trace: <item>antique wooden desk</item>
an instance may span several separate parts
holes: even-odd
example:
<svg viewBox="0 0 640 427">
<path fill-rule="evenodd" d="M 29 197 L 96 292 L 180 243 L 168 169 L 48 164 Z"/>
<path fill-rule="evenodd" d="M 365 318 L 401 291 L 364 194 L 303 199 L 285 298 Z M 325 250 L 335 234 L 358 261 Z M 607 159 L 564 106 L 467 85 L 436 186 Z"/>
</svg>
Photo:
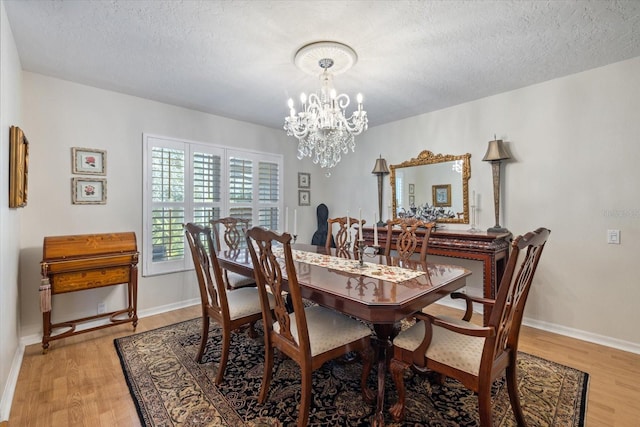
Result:
<svg viewBox="0 0 640 427">
<path fill-rule="evenodd" d="M 377 406 L 373 425 L 383 426 L 384 392 L 387 361 L 396 331 L 396 324 L 421 309 L 456 290 L 465 286 L 467 277 L 472 273 L 468 270 L 457 266 L 431 263 L 425 264 L 415 261 L 404 262 L 397 258 L 376 255 L 371 257 L 365 255 L 365 262 L 392 265 L 427 272 L 417 278 L 397 283 L 311 264 L 295 261 L 296 270 L 303 297 L 323 306 L 328 307 L 371 323 L 375 332 L 377 344 L 378 375 Z M 253 268 L 250 256 L 247 250 L 218 253 L 218 260 L 223 268 L 248 276 L 253 277 Z M 321 246 L 294 244 L 292 249 L 325 254 L 325 248 Z M 368 392 L 371 398 L 375 397 L 372 392 Z"/>
<path fill-rule="evenodd" d="M 45 237 L 43 245 L 43 259 L 41 263 L 42 284 L 40 288 L 41 306 L 43 317 L 43 332 L 42 347 L 45 354 L 51 341 L 82 333 L 130 322 L 136 327 L 138 319 L 137 314 L 137 271 L 138 255 L 135 232 L 111 233 Z M 51 323 L 52 295 L 85 290 L 127 283 L 128 297 L 128 306 L 124 309 L 54 324 Z M 92 321 L 101 318 L 109 318 L 110 323 L 77 331 L 76 324 Z M 53 330 L 66 327 L 66 330 L 53 335 Z"/>
<path fill-rule="evenodd" d="M 427 254 L 480 261 L 483 263 L 483 297 L 488 298 L 495 298 L 496 291 L 502 278 L 508 259 L 510 241 L 512 236 L 509 232 L 504 233 L 472 232 L 457 230 L 432 230 L 428 244 Z M 363 227 L 363 237 L 368 244 L 372 246 L 374 239 L 373 227 Z M 379 247 L 384 248 L 386 243 L 387 227 L 378 227 Z M 485 325 L 488 320 L 488 313 L 484 313 L 484 319 Z M 421 245 L 419 244 L 418 249 L 419 252 Z M 399 230 L 393 232 L 399 233 Z"/>
</svg>

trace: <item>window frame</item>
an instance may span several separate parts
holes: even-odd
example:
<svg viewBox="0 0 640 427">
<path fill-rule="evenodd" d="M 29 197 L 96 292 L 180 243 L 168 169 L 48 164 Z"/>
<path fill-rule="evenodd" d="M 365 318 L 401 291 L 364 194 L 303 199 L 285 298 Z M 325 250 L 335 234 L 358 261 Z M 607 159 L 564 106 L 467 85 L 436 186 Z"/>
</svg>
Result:
<svg viewBox="0 0 640 427">
<path fill-rule="evenodd" d="M 180 259 L 153 262 L 153 219 L 152 214 L 155 207 L 164 205 L 183 206 L 185 214 L 184 222 L 193 222 L 195 206 L 203 206 L 202 202 L 196 203 L 193 198 L 193 161 L 195 152 L 221 156 L 220 179 L 220 202 L 204 203 L 213 207 L 219 207 L 221 217 L 229 216 L 230 209 L 235 206 L 230 202 L 230 189 L 229 162 L 231 157 L 243 158 L 252 161 L 252 199 L 250 204 L 244 203 L 243 206 L 251 205 L 251 224 L 255 225 L 260 224 L 259 216 L 261 205 L 259 192 L 260 188 L 259 162 L 277 163 L 278 173 L 277 183 L 278 189 L 278 201 L 266 205 L 278 208 L 277 226 L 279 230 L 282 226 L 283 198 L 283 154 L 278 154 L 248 150 L 216 144 L 169 137 L 153 134 L 143 133 L 143 220 L 142 245 L 142 276 L 145 277 L 185 271 L 193 268 L 192 261 L 184 234 L 182 235 L 184 244 L 184 256 Z M 153 202 L 152 197 L 152 151 L 154 147 L 158 147 L 182 150 L 185 156 L 184 169 L 185 183 L 184 198 L 183 202 Z"/>
</svg>

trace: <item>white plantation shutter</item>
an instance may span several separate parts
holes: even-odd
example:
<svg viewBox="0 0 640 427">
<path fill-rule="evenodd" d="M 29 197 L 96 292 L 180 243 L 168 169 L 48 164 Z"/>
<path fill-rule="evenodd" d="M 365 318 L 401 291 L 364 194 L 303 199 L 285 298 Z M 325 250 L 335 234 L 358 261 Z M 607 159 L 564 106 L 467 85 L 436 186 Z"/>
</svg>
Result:
<svg viewBox="0 0 640 427">
<path fill-rule="evenodd" d="M 183 225 L 189 221 L 208 226 L 210 220 L 226 216 L 232 216 L 248 219 L 251 227 L 255 224 L 271 229 L 278 229 L 282 204 L 280 187 L 281 183 L 282 156 L 231 149 L 225 147 L 144 134 L 144 176 L 143 207 L 144 217 L 142 253 L 143 276 L 179 271 L 190 268 L 191 264 L 184 233 Z"/>
<path fill-rule="evenodd" d="M 261 161 L 259 164 L 259 175 L 258 179 L 259 183 L 258 200 L 259 200 L 258 215 L 258 221 L 259 225 L 265 228 L 274 230 L 278 229 L 280 202 L 280 185 L 279 164 L 274 162 Z"/>
</svg>

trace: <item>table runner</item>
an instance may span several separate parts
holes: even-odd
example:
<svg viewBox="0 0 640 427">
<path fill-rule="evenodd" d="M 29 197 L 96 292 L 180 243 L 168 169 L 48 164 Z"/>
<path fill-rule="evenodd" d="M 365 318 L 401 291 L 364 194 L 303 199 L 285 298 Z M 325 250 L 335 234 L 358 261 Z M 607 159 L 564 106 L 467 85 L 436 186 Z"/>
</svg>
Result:
<svg viewBox="0 0 640 427">
<path fill-rule="evenodd" d="M 330 255 L 298 250 L 292 250 L 293 260 L 322 267 L 326 267 L 353 274 L 376 278 L 391 282 L 397 283 L 413 279 L 425 274 L 425 272 L 413 270 L 395 266 L 390 266 L 373 263 L 364 262 L 363 268 L 359 266 L 359 261 L 351 259 L 342 258 Z M 283 258 L 284 254 L 283 248 L 273 248 L 273 252 L 276 257 Z"/>
</svg>

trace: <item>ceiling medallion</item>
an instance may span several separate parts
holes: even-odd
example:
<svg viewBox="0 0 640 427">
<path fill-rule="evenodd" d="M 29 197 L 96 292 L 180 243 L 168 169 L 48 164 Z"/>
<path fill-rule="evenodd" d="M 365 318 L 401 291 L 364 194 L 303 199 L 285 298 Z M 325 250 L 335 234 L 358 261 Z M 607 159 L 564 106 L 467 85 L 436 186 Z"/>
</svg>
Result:
<svg viewBox="0 0 640 427">
<path fill-rule="evenodd" d="M 321 90 L 308 96 L 303 92 L 300 97 L 300 110 L 297 114 L 292 99 L 288 100 L 289 116 L 285 117 L 284 128 L 289 136 L 295 136 L 298 140 L 298 159 L 313 157 L 313 162 L 324 168 L 334 167 L 341 159 L 341 153 L 347 153 L 349 149 L 355 151 L 354 137 L 368 128 L 367 112 L 363 110 L 362 95 L 357 95 L 357 108 L 347 119 L 346 110 L 351 101 L 347 94 L 338 94 L 333 86 L 333 76 L 346 72 L 357 62 L 357 56 L 354 50 L 348 46 L 335 42 L 323 41 L 307 45 L 298 50 L 294 58 L 294 62 L 298 68 L 309 74 L 320 76 Z"/>
</svg>

